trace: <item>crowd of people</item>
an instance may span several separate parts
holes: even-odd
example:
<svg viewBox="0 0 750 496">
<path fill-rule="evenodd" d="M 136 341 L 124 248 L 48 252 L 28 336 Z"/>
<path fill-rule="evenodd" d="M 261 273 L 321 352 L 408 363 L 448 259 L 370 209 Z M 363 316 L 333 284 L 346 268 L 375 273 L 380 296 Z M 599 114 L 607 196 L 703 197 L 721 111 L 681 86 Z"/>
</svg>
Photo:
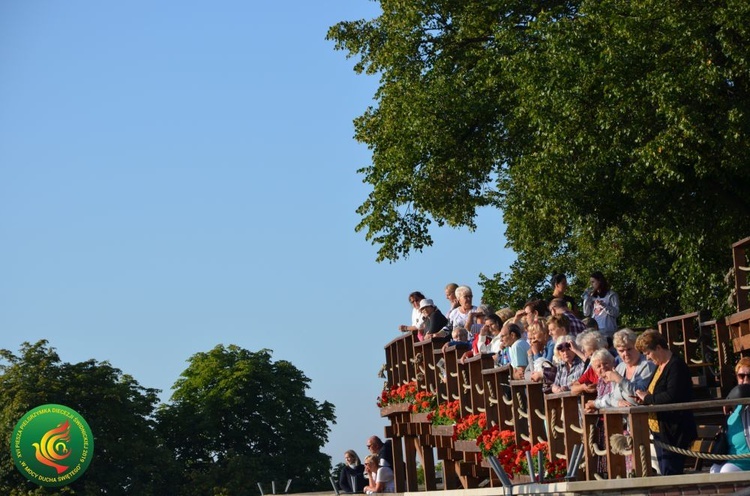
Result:
<svg viewBox="0 0 750 496">
<path fill-rule="evenodd" d="M 422 341 L 438 337 L 451 339 L 442 347 L 457 346 L 466 350 L 459 359 L 463 362 L 476 354 L 491 354 L 497 366 L 510 365 L 513 378 L 542 382 L 546 393 L 570 392 L 595 394 L 595 399 L 585 403 L 585 411 L 593 413 L 602 408 L 691 402 L 693 386 L 688 365 L 670 350 L 663 336 L 656 330 L 647 330 L 638 335 L 632 329 L 619 329 L 620 300 L 601 272 L 593 272 L 579 302 L 568 294 L 568 281 L 564 274 L 554 274 L 551 280 L 552 298 L 548 301 L 537 299 L 528 301 L 518 312 L 506 307 L 495 312 L 487 303 L 475 306 L 471 288 L 451 283 L 444 288 L 448 311 L 444 314 L 432 300 L 416 290 L 408 296 L 412 308 L 411 323 L 399 326 L 402 332 L 415 332 L 415 339 Z M 656 413 L 648 423 L 654 439 L 679 448 L 688 448 L 697 437 L 695 418 L 690 410 L 675 410 Z M 750 409 L 740 406 L 730 412 L 728 426 L 731 443 L 730 454 L 750 453 Z M 661 443 L 655 443 L 660 474 L 682 474 L 686 456 L 661 448 Z M 364 492 L 384 492 L 378 480 L 392 480 L 392 471 L 383 475 L 377 465 L 391 467 L 381 459 L 365 469 L 372 472 L 369 485 L 364 488 Z M 750 397 L 750 358 L 742 358 L 736 369 L 738 384 L 748 386 L 733 394 L 737 397 Z M 750 459 L 713 465 L 712 472 L 743 470 L 750 469 Z"/>
</svg>

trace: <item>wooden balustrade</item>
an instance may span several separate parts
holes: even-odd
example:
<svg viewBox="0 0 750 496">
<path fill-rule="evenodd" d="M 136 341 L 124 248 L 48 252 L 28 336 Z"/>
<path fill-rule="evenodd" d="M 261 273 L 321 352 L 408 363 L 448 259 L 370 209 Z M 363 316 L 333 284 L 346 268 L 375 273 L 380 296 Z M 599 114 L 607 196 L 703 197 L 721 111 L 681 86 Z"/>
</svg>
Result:
<svg viewBox="0 0 750 496">
<path fill-rule="evenodd" d="M 651 465 L 648 414 L 666 410 L 693 409 L 700 423 L 718 422 L 717 407 L 733 404 L 750 404 L 750 400 L 696 402 L 674 405 L 607 409 L 595 414 L 582 414 L 585 397 L 564 393 L 543 395 L 541 384 L 513 379 L 511 366 L 495 366 L 490 355 L 479 355 L 461 362 L 460 358 L 469 346 L 460 345 L 443 348 L 448 337 L 419 342 L 415 332 L 403 334 L 385 346 L 387 387 L 396 387 L 414 381 L 418 391 L 427 391 L 436 395 L 438 404 L 459 401 L 461 415 L 486 413 L 488 424 L 515 431 L 517 442 L 537 443 L 546 439 L 552 458 L 570 460 L 575 446 L 584 444 L 585 469 L 578 472 L 577 480 L 589 480 L 603 476 L 611 478 L 627 477 L 625 455 L 614 453 L 609 447 L 611 435 L 623 432 L 624 424 L 632 438 L 632 471 L 636 477 L 654 475 Z M 750 356 L 750 236 L 732 245 L 736 286 L 737 312 L 723 319 L 709 320 L 707 312 L 696 312 L 660 320 L 657 326 L 671 349 L 688 363 L 693 375 L 696 399 L 724 397 L 735 384 L 734 367 L 741 356 Z M 381 415 L 389 418 L 391 424 L 385 428 L 385 436 L 392 439 L 396 491 L 417 491 L 416 458 L 420 459 L 425 472 L 425 484 L 428 491 L 436 488 L 433 450 L 443 460 L 444 488 L 450 489 L 475 487 L 483 479 L 489 477 L 493 487 L 500 483 L 481 461 L 476 445 L 470 442 L 454 442 L 452 426 L 433 426 L 427 420 L 427 414 L 412 414 L 405 406 L 396 404 L 381 409 Z M 596 446 L 593 436 L 599 437 L 599 429 L 603 429 L 602 446 Z M 598 469 L 597 457 L 603 457 L 604 475 Z"/>
<path fill-rule="evenodd" d="M 442 348 L 447 339 L 417 342 L 412 334 L 404 334 L 385 346 L 389 386 L 398 386 L 414 380 L 419 391 L 428 391 L 436 394 L 439 405 L 458 400 L 462 416 L 485 412 L 488 424 L 515 431 L 517 443 L 526 441 L 532 444 L 547 440 L 552 458 L 570 460 L 575 446 L 581 444 L 585 447 L 583 468 L 577 472 L 577 480 L 591 480 L 602 477 L 628 477 L 624 456 L 613 452 L 609 446 L 611 434 L 622 433 L 625 424 L 633 439 L 632 472 L 637 477 L 654 475 L 651 467 L 648 413 L 683 408 L 709 411 L 725 404 L 750 404 L 750 400 L 698 402 L 676 405 L 607 409 L 595 414 L 583 414 L 583 405 L 587 398 L 569 393 L 542 394 L 542 384 L 523 380 L 512 380 L 512 368 L 508 366 L 495 366 L 490 355 L 479 355 L 460 361 L 467 347 L 461 345 Z M 427 420 L 427 414 L 414 414 L 408 411 L 407 405 L 397 404 L 381 409 L 381 415 L 389 418 L 391 424 L 384 434 L 393 441 L 395 479 L 397 492 L 417 491 L 417 457 L 425 471 L 425 485 L 428 490 L 436 489 L 434 451 L 443 463 L 444 489 L 476 488 L 482 480 L 489 479 L 493 487 L 500 483 L 482 460 L 475 442 L 455 442 L 452 426 L 433 426 Z M 734 352 L 722 351 L 731 348 L 730 324 L 725 326 L 719 321 L 699 322 L 706 332 L 714 332 L 717 340 L 713 347 L 716 365 L 735 363 Z M 696 327 L 685 326 L 686 320 L 699 319 L 697 313 L 668 320 L 670 339 L 679 343 L 687 340 Z M 732 387 L 733 376 L 714 375 L 724 389 Z M 598 439 L 599 428 L 605 430 L 600 447 L 591 439 Z M 598 456 L 605 457 L 604 471 L 598 471 Z M 444 375 L 437 363 L 442 360 L 444 364 Z M 673 331 L 679 325 L 680 333 Z"/>
</svg>

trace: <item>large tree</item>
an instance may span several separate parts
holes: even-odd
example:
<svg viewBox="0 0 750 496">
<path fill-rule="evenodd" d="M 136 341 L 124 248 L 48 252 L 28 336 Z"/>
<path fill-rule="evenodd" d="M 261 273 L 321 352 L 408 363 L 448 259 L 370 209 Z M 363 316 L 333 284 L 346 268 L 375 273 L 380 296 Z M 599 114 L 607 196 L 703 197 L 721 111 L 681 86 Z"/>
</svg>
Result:
<svg viewBox="0 0 750 496">
<path fill-rule="evenodd" d="M 14 466 L 8 449 L 0 449 L 0 494 L 9 495 L 94 494 L 154 496 L 172 493 L 169 483 L 174 474 L 171 454 L 161 445 L 156 436 L 153 415 L 158 399 L 158 390 L 143 388 L 132 377 L 113 367 L 109 363 L 92 360 L 73 364 L 62 361 L 56 351 L 44 340 L 34 344 L 23 343 L 18 356 L 8 350 L 0 350 L 3 362 L 0 368 L 0 437 L 8 447 L 13 429 L 17 421 L 29 410 L 43 404 L 53 403 L 65 405 L 79 412 L 86 420 L 94 435 L 94 455 L 86 473 L 70 485 L 57 490 L 39 488 L 19 473 Z"/>
<path fill-rule="evenodd" d="M 271 352 L 267 350 L 252 352 L 233 345 L 226 347 L 220 345 L 207 352 L 198 353 L 189 359 L 189 365 L 175 384 L 171 402 L 163 406 L 158 415 L 163 434 L 186 475 L 179 493 L 185 495 L 225 494 L 230 495 L 257 494 L 257 483 L 261 483 L 268 493 L 271 482 L 276 482 L 278 491 L 282 491 L 288 479 L 293 479 L 292 493 L 326 488 L 330 471 L 330 457 L 320 451 L 328 439 L 329 423 L 335 421 L 334 406 L 326 401 L 321 403 L 306 395 L 310 380 L 288 361 L 271 361 Z"/>
<path fill-rule="evenodd" d="M 748 166 L 750 119 L 750 3 L 734 1 L 494 1 L 424 0 L 412 2 L 381 0 L 382 14 L 374 20 L 343 21 L 329 29 L 328 38 L 357 59 L 355 70 L 381 77 L 374 105 L 355 121 L 355 137 L 372 149 L 372 164 L 359 170 L 373 189 L 358 211 L 366 238 L 379 245 L 378 259 L 392 261 L 431 244 L 430 224 L 473 227 L 478 207 L 502 208 L 508 245 L 518 256 L 509 273 L 484 280 L 485 298 L 496 304 L 516 305 L 542 291 L 552 271 L 564 270 L 578 277 L 573 289 L 580 292 L 592 270 L 602 270 L 622 296 L 624 323 L 649 325 L 666 315 L 709 307 L 718 315 L 729 312 L 726 274 L 731 265 L 730 243 L 750 234 L 750 170 Z"/>
</svg>

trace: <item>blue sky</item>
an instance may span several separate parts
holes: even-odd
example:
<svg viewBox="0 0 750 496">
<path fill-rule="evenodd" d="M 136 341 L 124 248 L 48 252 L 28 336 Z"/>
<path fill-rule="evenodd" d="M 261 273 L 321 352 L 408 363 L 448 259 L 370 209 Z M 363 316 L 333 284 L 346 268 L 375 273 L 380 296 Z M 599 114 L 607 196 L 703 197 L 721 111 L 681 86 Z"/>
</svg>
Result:
<svg viewBox="0 0 750 496">
<path fill-rule="evenodd" d="M 397 325 L 409 322 L 408 293 L 418 289 L 445 307 L 442 291 L 448 281 L 477 287 L 478 274 L 506 270 L 515 256 L 507 250 L 499 211 L 481 211 L 477 232 L 444 229 L 434 232 L 435 246 L 396 264 L 375 263 L 376 251 L 354 228 L 358 221 L 355 210 L 369 192 L 356 171 L 369 163 L 369 150 L 354 141 L 352 120 L 371 105 L 378 79 L 354 74 L 353 63 L 324 39 L 328 27 L 338 21 L 376 17 L 379 3 L 365 0 L 333 0 L 326 2 L 144 2 L 1 2 L 0 12 L 0 347 L 16 351 L 22 342 L 48 339 L 65 361 L 107 360 L 146 387 L 161 389 L 164 402 L 190 356 L 220 344 L 274 350 L 273 358 L 289 360 L 311 379 L 310 396 L 335 403 L 337 418 L 325 450 L 337 464 L 347 448 L 366 455 L 365 438 L 384 429 L 375 402 L 383 382 L 375 376 L 384 361 L 383 346 L 398 335 Z"/>
</svg>

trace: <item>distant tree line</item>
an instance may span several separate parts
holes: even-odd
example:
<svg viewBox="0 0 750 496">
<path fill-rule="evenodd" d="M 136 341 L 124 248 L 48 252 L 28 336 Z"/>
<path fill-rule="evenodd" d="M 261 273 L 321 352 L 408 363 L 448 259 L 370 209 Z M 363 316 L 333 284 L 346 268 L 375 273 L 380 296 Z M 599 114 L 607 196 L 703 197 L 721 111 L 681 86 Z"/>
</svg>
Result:
<svg viewBox="0 0 750 496">
<path fill-rule="evenodd" d="M 329 486 L 330 457 L 320 451 L 328 439 L 329 423 L 335 423 L 334 405 L 326 401 L 321 403 L 306 395 L 310 380 L 288 361 L 271 361 L 271 350 L 252 352 L 233 345 L 219 345 L 207 352 L 198 353 L 189 359 L 189 365 L 174 385 L 171 401 L 160 405 L 157 390 L 143 387 L 132 377 L 106 362 L 91 360 L 74 364 L 63 362 L 46 340 L 34 344 L 23 343 L 17 355 L 7 350 L 0 350 L 0 414 L 2 418 L 0 429 L 7 448 L 0 450 L 0 494 L 12 496 L 51 495 L 226 496 L 258 495 L 258 481 L 270 492 L 270 482 L 275 480 L 280 493 L 289 479 L 293 479 L 291 492 L 315 491 Z M 72 484 L 59 489 L 41 488 L 30 482 L 16 470 L 10 456 L 10 440 L 15 423 L 33 407 L 49 403 L 63 404 L 79 412 L 91 427 L 95 440 L 94 456 L 86 473 Z"/>
</svg>

